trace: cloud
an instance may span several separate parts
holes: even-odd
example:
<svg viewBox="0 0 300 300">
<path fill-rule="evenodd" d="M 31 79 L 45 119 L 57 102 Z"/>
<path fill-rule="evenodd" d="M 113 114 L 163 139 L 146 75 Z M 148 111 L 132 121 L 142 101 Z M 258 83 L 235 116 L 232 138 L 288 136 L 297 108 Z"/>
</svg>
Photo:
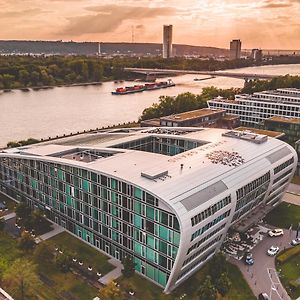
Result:
<svg viewBox="0 0 300 300">
<path fill-rule="evenodd" d="M 290 1 L 277 1 L 269 0 L 265 0 L 263 4 L 257 8 L 269 9 L 278 8 L 283 8 L 290 7 L 294 4 Z"/>
<path fill-rule="evenodd" d="M 34 9 L 30 9 L 15 11 L 17 10 L 11 11 L 1 11 L 0 14 L 0 18 L 9 18 L 30 17 L 39 15 L 43 13 L 48 13 L 49 11 L 42 10 L 37 8 L 32 8 Z"/>
<path fill-rule="evenodd" d="M 104 33 L 115 30 L 117 28 L 126 20 L 140 20 L 152 18 L 156 18 L 160 16 L 171 16 L 176 13 L 176 9 L 171 7 L 152 7 L 154 8 L 146 7 L 126 6 L 110 5 L 99 6 L 87 7 L 86 10 L 95 12 L 97 14 L 90 15 L 86 15 L 68 18 L 68 25 L 62 30 L 61 34 L 67 34 L 73 36 L 80 35 L 88 33 Z"/>
</svg>

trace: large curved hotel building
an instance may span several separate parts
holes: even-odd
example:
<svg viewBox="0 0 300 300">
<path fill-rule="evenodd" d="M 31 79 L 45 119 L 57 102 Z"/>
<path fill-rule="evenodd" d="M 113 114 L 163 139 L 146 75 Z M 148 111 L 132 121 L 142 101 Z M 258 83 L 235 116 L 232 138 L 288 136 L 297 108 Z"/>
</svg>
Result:
<svg viewBox="0 0 300 300">
<path fill-rule="evenodd" d="M 5 150 L 0 153 L 0 183 L 2 192 L 19 201 L 25 201 L 34 207 L 42 209 L 50 219 L 64 227 L 78 237 L 107 254 L 120 260 L 126 255 L 133 256 L 136 271 L 164 288 L 165 292 L 170 292 L 196 271 L 219 250 L 228 228 L 258 207 L 274 206 L 278 204 L 296 168 L 297 158 L 295 150 L 290 146 L 279 140 L 260 135 L 217 129 L 183 128 L 140 128 L 105 132 L 97 132 L 64 139 L 33 146 Z"/>
</svg>

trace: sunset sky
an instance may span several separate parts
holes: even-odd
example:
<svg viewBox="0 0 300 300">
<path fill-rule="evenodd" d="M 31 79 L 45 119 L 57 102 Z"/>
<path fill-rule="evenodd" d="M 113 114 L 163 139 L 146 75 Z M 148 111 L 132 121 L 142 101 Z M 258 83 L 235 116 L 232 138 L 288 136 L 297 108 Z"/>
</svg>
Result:
<svg viewBox="0 0 300 300">
<path fill-rule="evenodd" d="M 228 48 L 230 39 L 239 38 L 243 41 L 242 48 L 251 48 L 255 47 L 271 49 L 300 49 L 300 0 L 169 0 L 0 0 L 0 39 L 60 40 L 118 42 L 130 42 L 132 27 L 135 33 L 135 42 L 162 42 L 162 24 L 174 24 L 174 43 L 222 47 Z"/>
</svg>

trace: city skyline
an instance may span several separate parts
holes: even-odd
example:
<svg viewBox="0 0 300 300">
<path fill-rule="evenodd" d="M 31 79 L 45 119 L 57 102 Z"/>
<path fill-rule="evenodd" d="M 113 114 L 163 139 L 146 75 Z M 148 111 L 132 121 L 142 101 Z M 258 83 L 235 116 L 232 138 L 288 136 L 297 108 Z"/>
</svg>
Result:
<svg viewBox="0 0 300 300">
<path fill-rule="evenodd" d="M 296 18 L 300 8 L 300 2 L 296 0 L 261 0 L 250 3 L 244 0 L 225 0 L 200 1 L 190 0 L 188 8 L 183 0 L 142 0 L 138 1 L 130 0 L 103 1 L 93 0 L 87 2 L 82 0 L 27 0 L 23 1 L 17 0 L 10 1 L 0 0 L 0 39 L 63 40 L 117 42 L 131 42 L 131 29 L 134 28 L 135 42 L 162 42 L 162 25 L 168 23 L 174 25 L 173 42 L 177 43 L 228 48 L 230 40 L 238 38 L 243 41 L 243 48 L 286 49 L 300 49 L 300 40 L 295 39 L 300 28 L 300 24 Z"/>
</svg>

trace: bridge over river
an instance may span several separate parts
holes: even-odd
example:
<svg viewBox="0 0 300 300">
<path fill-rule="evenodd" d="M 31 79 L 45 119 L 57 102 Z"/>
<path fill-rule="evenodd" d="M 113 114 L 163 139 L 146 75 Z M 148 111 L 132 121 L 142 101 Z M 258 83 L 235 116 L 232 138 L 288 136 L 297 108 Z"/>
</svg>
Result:
<svg viewBox="0 0 300 300">
<path fill-rule="evenodd" d="M 247 80 L 254 79 L 264 79 L 266 80 L 271 79 L 279 75 L 262 74 L 240 73 L 231 72 L 223 71 L 202 71 L 184 70 L 162 69 L 140 68 L 124 68 L 125 71 L 127 71 L 135 73 L 144 74 L 147 76 L 164 75 L 162 74 L 169 75 L 178 75 L 189 74 L 206 75 L 215 77 L 218 76 L 225 77 L 238 78 Z"/>
</svg>

